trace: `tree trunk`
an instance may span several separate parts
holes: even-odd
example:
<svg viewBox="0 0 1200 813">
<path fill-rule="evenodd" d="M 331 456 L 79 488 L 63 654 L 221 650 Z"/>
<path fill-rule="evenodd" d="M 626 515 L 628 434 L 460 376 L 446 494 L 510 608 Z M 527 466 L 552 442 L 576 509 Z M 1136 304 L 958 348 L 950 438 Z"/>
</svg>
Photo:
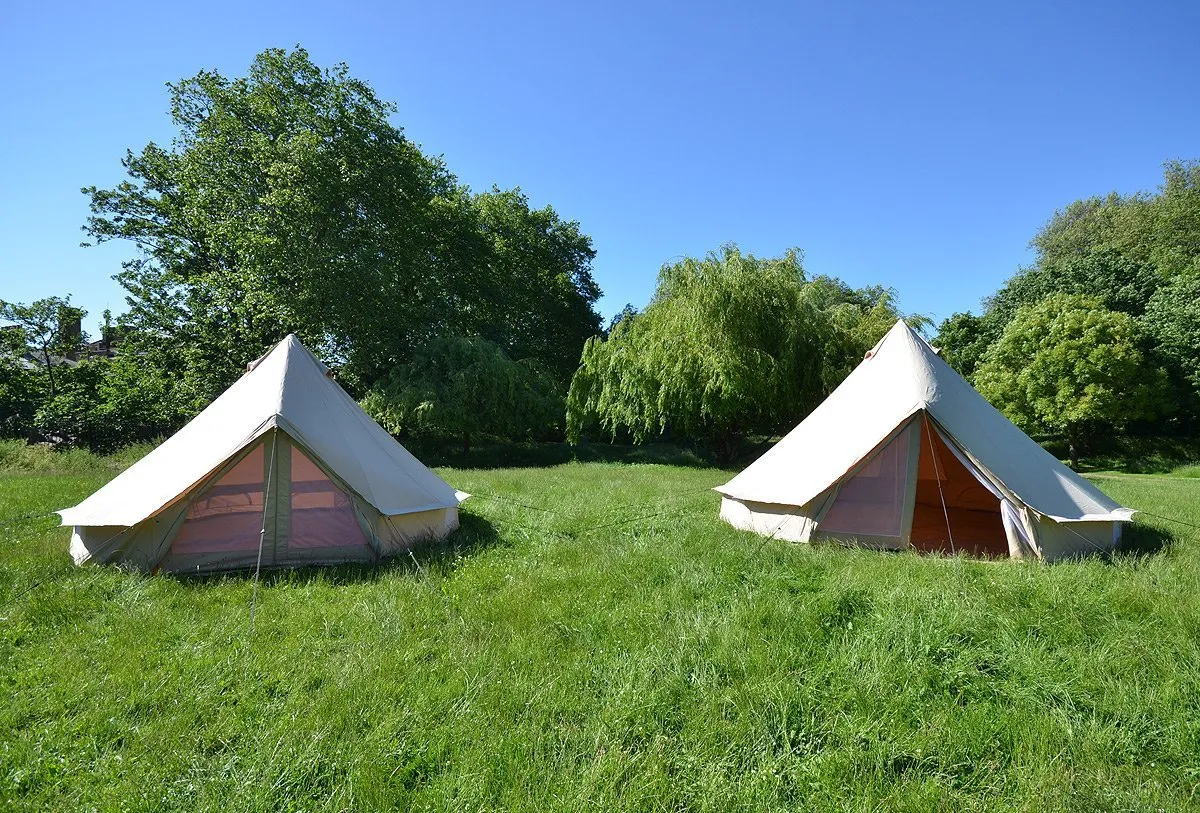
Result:
<svg viewBox="0 0 1200 813">
<path fill-rule="evenodd" d="M 56 388 L 53 370 L 53 366 L 49 350 L 47 346 L 43 345 L 43 357 L 46 364 L 50 390 L 50 399 L 53 400 L 56 394 Z"/>
<path fill-rule="evenodd" d="M 714 440 L 714 451 L 718 464 L 725 466 L 732 463 L 737 452 L 739 436 L 731 431 L 717 436 Z"/>
<path fill-rule="evenodd" d="M 1072 470 L 1078 471 L 1079 467 L 1079 450 L 1081 447 L 1082 441 L 1080 434 L 1077 430 L 1069 429 L 1066 433 L 1068 444 L 1068 457 L 1069 465 Z"/>
</svg>

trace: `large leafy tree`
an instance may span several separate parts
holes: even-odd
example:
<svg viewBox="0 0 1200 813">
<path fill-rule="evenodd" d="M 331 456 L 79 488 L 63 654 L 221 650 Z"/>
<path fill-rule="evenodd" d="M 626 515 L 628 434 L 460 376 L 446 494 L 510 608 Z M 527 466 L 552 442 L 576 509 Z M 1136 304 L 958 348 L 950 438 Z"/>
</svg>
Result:
<svg viewBox="0 0 1200 813">
<path fill-rule="evenodd" d="M 40 386 L 39 375 L 27 365 L 22 357 L 26 347 L 22 331 L 4 328 L 0 333 L 0 437 L 32 436 L 33 432 L 33 420 L 38 405 L 45 395 L 44 389 Z"/>
<path fill-rule="evenodd" d="M 1166 380 L 1163 371 L 1148 364 L 1139 347 L 1137 323 L 1130 315 L 1106 309 L 1098 299 L 1079 295 L 1054 294 L 1035 305 L 1020 308 L 1005 329 L 999 341 L 989 349 L 974 377 L 980 393 L 1027 431 L 1047 431 L 1062 434 L 1076 451 L 1083 451 L 1098 434 L 1160 413 Z"/>
<path fill-rule="evenodd" d="M 430 259 L 442 256 L 429 242 L 439 218 L 449 217 L 437 199 L 452 188 L 452 179 L 439 163 L 427 158 L 387 121 L 391 108 L 342 66 L 322 72 L 301 49 L 265 51 L 256 58 L 247 77 L 232 80 L 212 71 L 169 85 L 172 119 L 179 133 L 169 150 L 153 143 L 123 160 L 130 179 L 111 191 L 88 187 L 93 212 L 86 229 L 98 241 L 125 237 L 142 251 L 117 277 L 128 292 L 130 335 L 142 351 L 156 351 L 150 362 L 187 371 L 201 403 L 228 384 L 246 362 L 288 332 L 371 372 L 396 360 L 389 349 L 417 343 L 443 295 Z"/>
<path fill-rule="evenodd" d="M 1180 338 L 1169 313 L 1182 314 L 1179 298 L 1165 292 L 1177 277 L 1190 275 L 1200 261 L 1200 161 L 1174 161 L 1164 164 L 1164 181 L 1157 193 L 1116 194 L 1079 200 L 1056 212 L 1030 242 L 1038 255 L 1032 266 L 1020 270 L 984 302 L 983 315 L 956 314 L 940 326 L 938 340 L 948 358 L 961 373 L 971 376 L 986 349 L 997 342 L 1019 309 L 1036 304 L 1055 294 L 1075 294 L 1095 297 L 1108 309 L 1125 313 L 1143 320 L 1150 343 L 1157 343 L 1168 333 Z M 1162 356 L 1169 366 L 1179 363 L 1179 342 Z M 1162 331 L 1155 328 L 1156 320 L 1167 319 Z M 1187 376 L 1175 374 L 1180 382 Z"/>
<path fill-rule="evenodd" d="M 455 437 L 467 451 L 474 439 L 483 436 L 511 439 L 537 438 L 561 428 L 563 400 L 555 380 L 540 365 L 529 360 L 514 361 L 496 344 L 480 338 L 446 337 L 436 339 L 417 352 L 412 361 L 396 368 L 363 398 L 363 407 L 393 434 Z"/>
<path fill-rule="evenodd" d="M 471 197 L 474 230 L 484 239 L 480 264 L 486 272 L 474 294 L 472 321 L 463 324 L 459 329 L 476 333 L 500 345 L 514 359 L 538 359 L 565 387 L 578 364 L 583 342 L 600 332 L 602 322 L 592 306 L 601 293 L 589 272 L 595 253 L 590 240 L 574 221 L 563 221 L 552 208 L 532 209 L 526 196 L 518 190 L 505 191 L 496 188 Z"/>
<path fill-rule="evenodd" d="M 662 433 L 709 440 L 723 457 L 731 454 L 735 439 L 747 432 L 777 433 L 811 411 L 894 322 L 898 315 L 892 293 L 883 289 L 854 290 L 832 278 L 807 279 L 797 249 L 775 259 L 759 259 L 730 245 L 701 259 L 689 258 L 662 268 L 654 298 L 643 312 L 624 316 L 607 337 L 588 340 L 568 397 L 568 435 L 575 439 L 597 424 L 609 433 L 628 432 L 637 442 Z"/>
<path fill-rule="evenodd" d="M 55 397 L 59 378 L 55 371 L 55 356 L 64 356 L 76 349 L 84 336 L 74 328 L 86 314 L 84 310 L 71 306 L 68 297 L 49 297 L 26 304 L 0 300 L 0 321 L 8 323 L 6 331 L 6 350 L 9 355 L 21 355 L 30 351 L 43 371 L 49 397 Z"/>
<path fill-rule="evenodd" d="M 971 378 L 994 338 L 987 329 L 982 318 L 970 313 L 959 312 L 944 320 L 938 327 L 935 342 L 947 363 L 965 377 Z"/>
<path fill-rule="evenodd" d="M 290 331 L 339 365 L 344 382 L 364 390 L 438 335 L 504 333 L 505 345 L 557 365 L 578 350 L 596 318 L 591 306 L 599 294 L 590 278 L 591 241 L 549 209 L 532 210 L 518 192 L 471 196 L 439 160 L 426 156 L 389 120 L 395 110 L 342 65 L 322 71 L 299 49 L 263 51 L 245 77 L 232 79 L 210 71 L 168 86 L 177 136 L 168 148 L 152 143 L 123 160 L 130 179 L 113 189 L 88 188 L 93 214 L 85 228 L 95 240 L 127 239 L 140 250 L 117 277 L 128 292 L 127 345 L 150 364 L 177 377 L 196 408 L 209 400 L 253 358 Z M 539 327 L 547 338 L 541 346 L 531 337 Z M 531 290 L 542 298 L 520 301 Z"/>
<path fill-rule="evenodd" d="M 1196 393 L 1200 393 L 1200 256 L 1194 263 L 1194 268 L 1179 274 L 1155 293 L 1148 305 L 1142 321 L 1146 333 L 1152 338 L 1158 354 L 1165 360 L 1176 379 Z"/>
</svg>

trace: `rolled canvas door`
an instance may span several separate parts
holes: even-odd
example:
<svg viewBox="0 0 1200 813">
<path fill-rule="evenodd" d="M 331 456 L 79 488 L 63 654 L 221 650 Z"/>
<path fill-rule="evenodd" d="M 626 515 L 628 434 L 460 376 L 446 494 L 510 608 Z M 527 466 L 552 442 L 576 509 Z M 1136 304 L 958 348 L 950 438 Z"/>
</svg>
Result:
<svg viewBox="0 0 1200 813">
<path fill-rule="evenodd" d="M 1037 549 L 1021 518 L 1020 511 L 1013 503 L 1004 497 L 1001 501 L 1001 514 L 1006 535 L 1008 540 L 1010 556 L 1014 558 L 1024 558 L 1037 555 Z"/>
</svg>

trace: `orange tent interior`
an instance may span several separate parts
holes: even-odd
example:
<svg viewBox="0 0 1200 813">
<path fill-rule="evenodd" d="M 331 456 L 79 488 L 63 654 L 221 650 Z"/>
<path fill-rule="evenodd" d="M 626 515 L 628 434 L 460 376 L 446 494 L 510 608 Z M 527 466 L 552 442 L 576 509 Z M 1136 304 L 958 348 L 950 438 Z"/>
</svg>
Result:
<svg viewBox="0 0 1200 813">
<path fill-rule="evenodd" d="M 1009 552 L 1000 512 L 999 500 L 983 486 L 959 460 L 926 420 L 921 427 L 921 444 L 918 466 L 918 478 L 911 533 L 912 548 L 923 552 L 952 553 L 951 535 L 953 539 L 953 550 L 981 557 L 1008 558 Z"/>
</svg>

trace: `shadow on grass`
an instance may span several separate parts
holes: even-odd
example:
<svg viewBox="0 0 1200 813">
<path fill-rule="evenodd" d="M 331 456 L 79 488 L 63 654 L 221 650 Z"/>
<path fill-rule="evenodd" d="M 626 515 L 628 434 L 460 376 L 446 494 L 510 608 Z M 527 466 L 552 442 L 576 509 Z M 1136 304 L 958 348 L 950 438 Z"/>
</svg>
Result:
<svg viewBox="0 0 1200 813">
<path fill-rule="evenodd" d="M 1139 561 L 1167 553 L 1178 538 L 1173 533 L 1156 527 L 1139 523 L 1128 523 L 1123 532 L 1121 542 L 1114 551 L 1084 551 L 1048 564 L 1052 567 L 1061 564 L 1075 563 L 1096 559 L 1109 563 L 1132 560 Z M 929 559 L 942 559 L 951 560 L 957 557 L 967 562 L 1003 562 L 1016 561 L 1006 553 L 985 554 L 969 547 L 960 547 L 952 554 L 949 548 L 923 548 L 916 546 L 898 549 L 882 548 L 852 540 L 824 539 L 811 544 L 848 550 L 862 550 L 883 555 L 911 555 Z"/>
<path fill-rule="evenodd" d="M 672 444 L 649 444 L 640 446 L 593 443 L 574 445 L 563 442 L 541 443 L 497 443 L 473 446 L 468 452 L 452 445 L 409 444 L 409 449 L 427 465 L 467 469 L 530 468 L 551 467 L 571 462 L 644 463 L 705 468 L 716 467 L 715 461 L 703 451 Z"/>
<path fill-rule="evenodd" d="M 1176 540 L 1174 534 L 1159 528 L 1135 522 L 1127 524 L 1123 532 L 1121 541 L 1114 555 L 1115 557 L 1139 559 L 1148 558 L 1167 552 Z"/>
<path fill-rule="evenodd" d="M 456 562 L 503 543 L 496 529 L 487 519 L 468 513 L 460 513 L 460 528 L 443 539 L 419 544 L 374 563 L 365 562 L 323 565 L 263 567 L 258 581 L 262 586 L 319 584 L 338 585 L 379 581 L 381 577 L 392 574 L 427 574 L 432 571 L 441 573 L 453 569 Z M 184 585 L 201 586 L 228 579 L 254 579 L 254 569 L 237 569 L 198 574 L 161 574 Z"/>
<path fill-rule="evenodd" d="M 477 445 L 465 452 L 460 447 L 450 443 L 421 442 L 413 440 L 405 441 L 406 448 L 427 465 L 466 469 L 531 468 L 551 467 L 573 462 L 590 462 L 636 464 L 655 464 L 696 468 L 741 468 L 756 459 L 773 444 L 771 439 L 748 439 L 740 443 L 731 461 L 721 463 L 711 450 L 698 446 L 661 442 L 640 445 L 590 442 L 574 445 L 564 442 L 489 443 Z"/>
<path fill-rule="evenodd" d="M 1080 473 L 1111 471 L 1134 474 L 1177 474 L 1179 469 L 1200 461 L 1200 439 L 1183 437 L 1114 437 L 1103 443 L 1104 447 L 1084 456 L 1079 467 Z M 1047 449 L 1065 456 L 1065 450 L 1060 449 L 1052 443 L 1046 443 Z"/>
</svg>

